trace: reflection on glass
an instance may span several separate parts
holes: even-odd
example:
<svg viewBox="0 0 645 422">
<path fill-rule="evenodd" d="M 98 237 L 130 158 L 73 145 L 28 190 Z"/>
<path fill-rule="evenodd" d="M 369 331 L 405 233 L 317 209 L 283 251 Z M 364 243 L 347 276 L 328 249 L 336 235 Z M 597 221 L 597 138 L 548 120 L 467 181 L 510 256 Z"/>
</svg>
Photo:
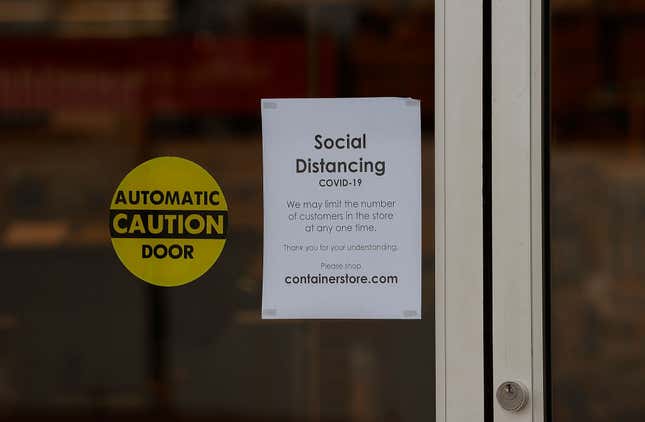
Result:
<svg viewBox="0 0 645 422">
<path fill-rule="evenodd" d="M 642 421 L 645 416 L 645 403 L 640 392 L 645 379 L 645 346 L 642 335 L 645 325 L 645 260 L 642 228 L 645 222 L 645 157 L 642 146 L 645 141 L 645 60 L 637 46 L 645 45 L 645 3 L 630 1 L 593 1 L 553 0 L 553 111 L 555 139 L 552 154 L 552 187 L 553 333 L 554 421 Z"/>
<path fill-rule="evenodd" d="M 414 421 L 434 419 L 433 259 L 432 146 L 433 87 L 433 1 L 373 2 L 107 0 L 4 0 L 0 6 L 0 254 L 3 288 L 0 298 L 0 419 L 19 420 L 58 418 L 88 420 L 159 418 L 165 419 Z M 424 318 L 421 322 L 260 321 L 259 314 L 261 275 L 261 154 L 259 98 L 304 96 L 409 96 L 421 98 L 424 122 Z M 213 173 L 226 193 L 231 213 L 229 242 L 219 262 L 203 279 L 179 289 L 152 288 L 133 278 L 120 264 L 109 243 L 107 212 L 113 191 L 125 174 L 143 160 L 160 155 L 178 155 L 195 161 Z"/>
</svg>

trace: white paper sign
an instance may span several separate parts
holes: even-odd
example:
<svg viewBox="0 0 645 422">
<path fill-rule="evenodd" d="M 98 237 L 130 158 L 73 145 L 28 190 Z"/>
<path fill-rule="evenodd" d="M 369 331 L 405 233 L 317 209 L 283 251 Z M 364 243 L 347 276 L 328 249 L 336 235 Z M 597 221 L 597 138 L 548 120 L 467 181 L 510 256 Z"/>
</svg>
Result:
<svg viewBox="0 0 645 422">
<path fill-rule="evenodd" d="M 354 98 L 348 99 L 262 99 L 264 202 L 264 253 L 262 317 L 266 319 L 292 318 L 421 319 L 421 160 L 420 101 L 404 98 Z"/>
</svg>

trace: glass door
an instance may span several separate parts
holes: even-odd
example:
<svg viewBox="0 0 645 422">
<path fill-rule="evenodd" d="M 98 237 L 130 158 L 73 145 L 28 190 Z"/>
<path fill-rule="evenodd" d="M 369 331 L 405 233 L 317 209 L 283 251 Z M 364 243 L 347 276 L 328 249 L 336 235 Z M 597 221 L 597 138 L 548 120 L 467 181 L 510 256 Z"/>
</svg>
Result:
<svg viewBox="0 0 645 422">
<path fill-rule="evenodd" d="M 552 356 L 554 421 L 641 421 L 645 416 L 645 404 L 637 391 L 645 379 L 645 356 L 643 343 L 645 283 L 643 262 L 643 244 L 645 161 L 643 142 L 645 64 L 638 48 L 645 42 L 645 6 L 640 2 L 590 2 L 554 1 L 552 6 L 553 84 L 553 134 L 551 171 L 552 257 Z"/>
<path fill-rule="evenodd" d="M 155 0 L 3 0 L 0 4 L 0 260 L 2 288 L 0 295 L 0 418 L 16 421 L 63 419 L 74 420 L 387 421 L 433 421 L 435 412 L 434 329 L 433 78 L 434 10 L 433 1 L 384 2 Z M 423 320 L 417 321 L 264 321 L 260 319 L 262 237 L 260 99 L 264 97 L 338 97 L 411 96 L 422 100 L 423 150 Z M 220 260 L 198 281 L 178 288 L 152 288 L 128 273 L 111 248 L 107 220 L 113 190 L 129 170 L 151 157 L 177 155 L 195 161 L 215 176 L 228 198 L 230 218 L 229 239 Z"/>
</svg>

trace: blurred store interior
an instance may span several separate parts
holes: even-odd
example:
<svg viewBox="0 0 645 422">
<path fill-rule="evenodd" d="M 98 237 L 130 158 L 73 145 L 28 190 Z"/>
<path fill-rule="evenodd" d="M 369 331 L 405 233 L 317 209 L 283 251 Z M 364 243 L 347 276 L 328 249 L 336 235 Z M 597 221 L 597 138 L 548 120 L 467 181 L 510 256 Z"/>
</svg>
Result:
<svg viewBox="0 0 645 422">
<path fill-rule="evenodd" d="M 0 0 L 0 265 L 3 269 L 0 299 L 0 420 L 125 420 L 324 421 L 387 422 L 434 420 L 434 242 L 433 223 L 434 5 L 432 0 Z M 552 0 L 552 190 L 553 362 L 555 422 L 645 421 L 642 386 L 645 382 L 645 178 L 645 4 L 642 0 Z M 274 97 L 347 97 L 351 96 L 408 96 L 421 99 L 423 114 L 423 284 L 424 320 L 416 322 L 378 321 L 260 321 L 262 213 L 259 99 Z M 226 194 L 231 217 L 229 240 L 220 262 L 200 281 L 174 290 L 149 287 L 125 271 L 110 246 L 107 211 L 114 189 L 128 171 L 142 161 L 158 155 L 178 155 L 195 161 L 214 174 Z"/>
</svg>

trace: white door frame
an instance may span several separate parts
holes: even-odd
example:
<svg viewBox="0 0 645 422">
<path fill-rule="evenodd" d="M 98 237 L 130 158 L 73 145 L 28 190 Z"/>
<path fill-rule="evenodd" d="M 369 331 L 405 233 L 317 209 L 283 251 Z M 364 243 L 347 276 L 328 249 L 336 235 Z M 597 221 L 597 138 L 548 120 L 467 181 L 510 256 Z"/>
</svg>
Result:
<svg viewBox="0 0 645 422">
<path fill-rule="evenodd" d="M 436 0 L 436 193 L 436 340 L 437 422 L 540 422 L 551 420 L 545 414 L 549 388 L 544 366 L 545 320 L 545 280 L 548 276 L 544 251 L 544 181 L 545 121 L 543 87 L 545 59 L 543 40 L 548 0 Z M 528 388 L 529 400 L 522 410 L 515 412 L 504 411 L 495 397 L 496 388 L 508 381 L 519 382 Z"/>
<path fill-rule="evenodd" d="M 529 401 L 524 409 L 516 413 L 506 411 L 495 401 L 494 422 L 544 422 L 543 314 L 542 181 L 542 110 L 542 2 L 538 0 L 494 0 L 492 4 L 492 188 L 493 350 L 493 383 L 496 388 L 505 381 L 521 381 L 530 391 Z"/>
<path fill-rule="evenodd" d="M 484 421 L 484 344 L 482 320 L 484 291 L 483 286 L 482 127 L 483 12 L 481 1 L 463 0 L 436 0 L 435 5 L 436 74 L 435 93 L 435 209 L 436 227 L 435 234 L 436 386 L 436 422 L 459 421 Z"/>
</svg>

